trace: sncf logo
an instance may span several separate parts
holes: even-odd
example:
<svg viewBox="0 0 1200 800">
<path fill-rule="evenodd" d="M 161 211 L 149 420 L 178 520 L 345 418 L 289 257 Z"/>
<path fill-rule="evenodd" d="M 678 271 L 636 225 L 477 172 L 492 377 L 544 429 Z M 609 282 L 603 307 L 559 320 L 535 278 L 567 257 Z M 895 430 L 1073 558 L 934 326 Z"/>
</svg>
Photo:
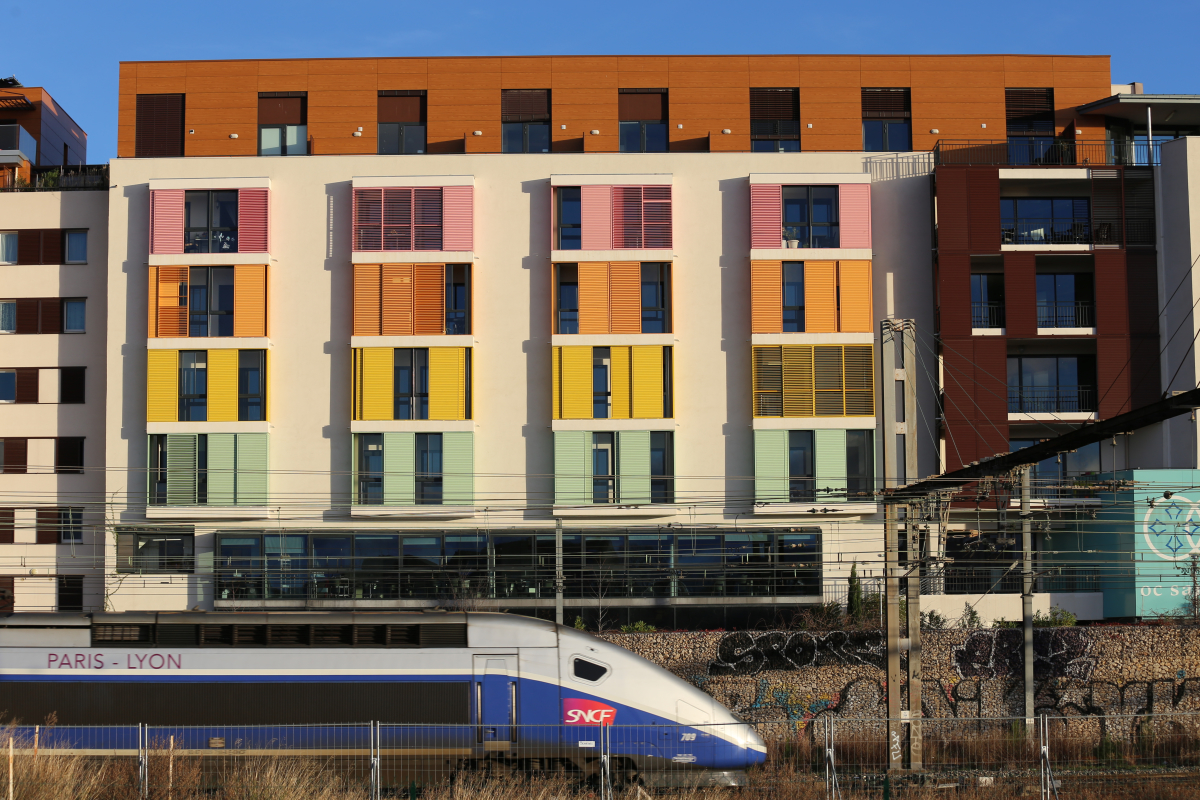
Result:
<svg viewBox="0 0 1200 800">
<path fill-rule="evenodd" d="M 564 708 L 564 723 L 570 725 L 611 725 L 615 722 L 616 709 L 602 703 L 580 698 L 568 698 L 563 700 Z"/>
</svg>

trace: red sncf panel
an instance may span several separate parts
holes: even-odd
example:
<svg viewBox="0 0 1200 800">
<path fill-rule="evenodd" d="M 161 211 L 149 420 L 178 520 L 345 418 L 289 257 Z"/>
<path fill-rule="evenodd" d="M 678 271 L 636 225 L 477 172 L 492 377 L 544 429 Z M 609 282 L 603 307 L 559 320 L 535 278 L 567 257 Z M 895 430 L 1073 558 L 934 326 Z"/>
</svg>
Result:
<svg viewBox="0 0 1200 800">
<path fill-rule="evenodd" d="M 184 250 L 184 190 L 152 190 L 151 194 L 150 243 L 150 254 L 161 255 L 182 254 Z"/>
</svg>

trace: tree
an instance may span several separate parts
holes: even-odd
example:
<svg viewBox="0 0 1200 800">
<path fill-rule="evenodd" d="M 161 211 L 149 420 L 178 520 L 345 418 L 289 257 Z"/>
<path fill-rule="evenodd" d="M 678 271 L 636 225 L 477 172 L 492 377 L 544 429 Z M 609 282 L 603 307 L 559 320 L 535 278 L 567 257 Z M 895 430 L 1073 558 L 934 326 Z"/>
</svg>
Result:
<svg viewBox="0 0 1200 800">
<path fill-rule="evenodd" d="M 853 622 L 857 622 L 861 620 L 863 615 L 863 594 L 861 582 L 857 574 L 857 565 L 854 561 L 849 576 L 847 606 L 847 611 L 848 615 Z"/>
</svg>

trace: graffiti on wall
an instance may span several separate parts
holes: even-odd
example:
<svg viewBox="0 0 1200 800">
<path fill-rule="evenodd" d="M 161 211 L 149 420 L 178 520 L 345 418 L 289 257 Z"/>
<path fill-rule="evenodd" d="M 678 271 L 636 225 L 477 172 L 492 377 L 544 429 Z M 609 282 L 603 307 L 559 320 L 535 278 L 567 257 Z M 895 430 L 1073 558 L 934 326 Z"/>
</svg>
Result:
<svg viewBox="0 0 1200 800">
<path fill-rule="evenodd" d="M 972 632 L 963 644 L 953 648 L 954 666 L 960 678 L 988 678 L 1011 677 L 1024 678 L 1024 632 L 1019 629 L 989 629 Z M 1036 681 L 1061 678 L 1090 679 L 1096 661 L 1089 656 L 1093 639 L 1084 630 L 1077 628 L 1038 628 L 1033 631 L 1034 675 Z"/>
<path fill-rule="evenodd" d="M 746 676 L 755 675 L 766 670 L 795 670 L 810 667 L 848 665 L 862 665 L 884 669 L 886 657 L 886 641 L 881 631 L 836 631 L 823 634 L 779 631 L 767 632 L 737 631 L 724 636 L 718 645 L 717 659 L 708 665 L 708 674 L 714 676 L 733 675 Z"/>
</svg>

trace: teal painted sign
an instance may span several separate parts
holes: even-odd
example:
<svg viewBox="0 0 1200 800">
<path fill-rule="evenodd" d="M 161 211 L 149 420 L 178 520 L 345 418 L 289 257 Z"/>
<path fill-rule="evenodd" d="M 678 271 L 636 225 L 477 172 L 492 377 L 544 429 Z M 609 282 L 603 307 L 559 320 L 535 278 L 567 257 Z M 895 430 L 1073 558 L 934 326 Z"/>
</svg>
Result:
<svg viewBox="0 0 1200 800">
<path fill-rule="evenodd" d="M 1136 515 L 1141 517 L 1137 524 L 1135 555 L 1137 567 L 1136 595 L 1137 615 L 1145 616 L 1182 611 L 1188 606 L 1192 592 L 1191 578 L 1182 569 L 1194 553 L 1200 555 L 1200 489 L 1186 494 L 1173 494 L 1167 499 L 1160 493 L 1137 492 Z"/>
</svg>

